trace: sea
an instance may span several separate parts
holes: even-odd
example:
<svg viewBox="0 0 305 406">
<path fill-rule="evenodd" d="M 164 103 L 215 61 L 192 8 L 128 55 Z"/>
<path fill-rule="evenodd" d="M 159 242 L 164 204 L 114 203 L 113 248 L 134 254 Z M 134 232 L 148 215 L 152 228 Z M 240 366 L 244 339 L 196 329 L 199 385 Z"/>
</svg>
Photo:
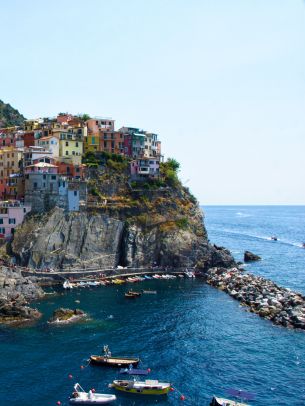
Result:
<svg viewBox="0 0 305 406">
<path fill-rule="evenodd" d="M 249 392 L 256 397 L 248 403 L 254 406 L 305 405 L 305 331 L 295 331 L 276 326 L 252 313 L 226 294 L 207 285 L 199 279 L 153 280 L 139 283 L 132 288 L 157 290 L 157 295 L 143 295 L 139 298 L 129 301 L 124 298 L 124 293 L 130 286 L 110 286 L 65 292 L 61 289 L 34 304 L 44 315 L 36 324 L 20 328 L 0 327 L 0 405 L 46 406 L 60 404 L 66 406 L 74 384 L 78 382 L 87 390 L 94 388 L 97 392 L 114 393 L 107 385 L 120 376 L 117 370 L 91 366 L 88 362 L 89 355 L 101 353 L 103 345 L 108 344 L 114 355 L 140 355 L 142 368 L 151 368 L 149 379 L 157 379 L 171 382 L 175 390 L 164 398 L 117 394 L 116 405 L 208 405 L 213 395 L 229 397 L 228 390 L 232 388 Z M 208 206 L 203 208 L 210 241 L 230 249 L 236 260 L 242 261 L 244 251 L 249 250 L 262 257 L 261 261 L 247 265 L 246 270 L 273 280 L 279 284 L 305 294 L 305 249 L 301 247 L 305 239 L 305 206 Z M 89 314 L 89 320 L 72 325 L 56 326 L 47 324 L 47 320 L 58 307 L 80 308 Z M 278 241 L 271 240 L 271 236 L 278 236 Z"/>
</svg>

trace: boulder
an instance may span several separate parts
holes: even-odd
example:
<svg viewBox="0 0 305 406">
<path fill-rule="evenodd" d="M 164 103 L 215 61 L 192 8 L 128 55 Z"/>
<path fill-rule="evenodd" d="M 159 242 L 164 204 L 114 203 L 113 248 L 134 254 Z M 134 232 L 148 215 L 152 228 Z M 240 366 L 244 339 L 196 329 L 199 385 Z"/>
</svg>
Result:
<svg viewBox="0 0 305 406">
<path fill-rule="evenodd" d="M 261 257 L 249 251 L 245 251 L 244 254 L 244 261 L 247 262 L 251 262 L 261 260 Z"/>
</svg>

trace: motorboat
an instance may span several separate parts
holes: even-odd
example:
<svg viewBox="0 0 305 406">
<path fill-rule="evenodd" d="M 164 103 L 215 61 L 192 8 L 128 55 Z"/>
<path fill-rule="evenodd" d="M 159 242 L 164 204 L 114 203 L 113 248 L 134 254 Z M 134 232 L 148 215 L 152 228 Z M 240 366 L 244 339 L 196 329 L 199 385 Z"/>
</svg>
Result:
<svg viewBox="0 0 305 406">
<path fill-rule="evenodd" d="M 124 296 L 125 298 L 130 299 L 135 299 L 137 296 L 133 294 L 127 293 L 125 293 Z"/>
<path fill-rule="evenodd" d="M 142 296 L 140 295 L 143 293 L 135 291 L 131 290 L 130 289 L 127 293 L 130 295 L 132 295 L 136 297 Z"/>
<path fill-rule="evenodd" d="M 171 384 L 167 382 L 160 382 L 157 380 L 147 380 L 143 381 L 131 380 L 115 380 L 108 386 L 118 390 L 127 393 L 147 395 L 167 395 L 171 388 Z"/>
<path fill-rule="evenodd" d="M 70 281 L 66 280 L 65 280 L 63 284 L 63 288 L 66 289 L 72 289 L 73 287 L 73 286 Z"/>
<path fill-rule="evenodd" d="M 157 294 L 157 291 L 155 290 L 142 290 L 142 293 L 145 294 Z"/>
<path fill-rule="evenodd" d="M 137 366 L 140 361 L 141 360 L 137 357 L 112 357 L 112 355 L 107 344 L 104 347 L 104 354 L 102 355 L 91 355 L 90 358 L 90 362 L 95 365 L 107 366 L 114 367 L 120 367 L 120 368 L 124 367 Z"/>
<path fill-rule="evenodd" d="M 77 382 L 74 386 L 74 390 L 69 400 L 70 405 L 71 404 L 80 404 L 84 405 L 99 404 L 108 404 L 113 402 L 116 400 L 116 396 L 112 394 L 105 394 L 97 393 L 92 390 L 89 390 L 89 392 L 85 392 L 85 391 Z"/>
<path fill-rule="evenodd" d="M 276 241 L 279 239 L 275 236 L 271 236 L 271 238 L 270 236 L 271 240 Z"/>
<path fill-rule="evenodd" d="M 194 272 L 192 272 L 187 270 L 186 269 L 185 274 L 188 278 L 195 278 L 195 276 Z"/>
<path fill-rule="evenodd" d="M 210 406 L 249 406 L 248 404 L 237 402 L 236 401 L 223 398 L 217 397 L 214 396 L 210 404 Z"/>
<path fill-rule="evenodd" d="M 249 404 L 243 403 L 239 401 L 232 400 L 224 398 L 222 398 L 214 396 L 210 404 L 210 406 L 249 406 Z M 230 388 L 225 391 L 233 397 L 237 399 L 242 401 L 247 400 L 252 400 L 255 398 L 255 394 L 241 390 L 237 389 Z"/>
</svg>

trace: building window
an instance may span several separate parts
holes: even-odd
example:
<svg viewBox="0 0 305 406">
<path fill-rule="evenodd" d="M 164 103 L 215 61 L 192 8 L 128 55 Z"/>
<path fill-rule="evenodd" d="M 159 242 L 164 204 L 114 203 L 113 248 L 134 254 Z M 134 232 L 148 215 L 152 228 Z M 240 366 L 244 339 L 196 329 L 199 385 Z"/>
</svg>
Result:
<svg viewBox="0 0 305 406">
<path fill-rule="evenodd" d="M 37 182 L 34 182 L 33 186 L 35 190 L 36 188 L 37 190 Z"/>
<path fill-rule="evenodd" d="M 9 218 L 9 224 L 16 224 L 16 219 L 14 218 Z"/>
<path fill-rule="evenodd" d="M 5 228 L 1 227 L 0 230 L 0 234 L 5 234 Z"/>
<path fill-rule="evenodd" d="M 78 147 L 79 146 L 77 141 L 76 143 L 76 147 Z"/>
<path fill-rule="evenodd" d="M 52 180 L 56 180 L 56 175 L 52 175 L 51 178 Z"/>
<path fill-rule="evenodd" d="M 26 213 L 26 208 L 23 208 L 23 212 Z"/>
<path fill-rule="evenodd" d="M 68 155 L 68 151 L 66 151 L 66 155 Z"/>
<path fill-rule="evenodd" d="M 43 179 L 46 179 L 46 174 L 44 174 L 43 177 Z"/>
<path fill-rule="evenodd" d="M 69 142 L 67 140 L 66 142 L 66 146 L 69 146 Z"/>
<path fill-rule="evenodd" d="M 0 218 L 0 224 L 3 224 L 3 218 Z"/>
<path fill-rule="evenodd" d="M 74 191 L 74 196 L 77 196 L 77 191 Z"/>
</svg>

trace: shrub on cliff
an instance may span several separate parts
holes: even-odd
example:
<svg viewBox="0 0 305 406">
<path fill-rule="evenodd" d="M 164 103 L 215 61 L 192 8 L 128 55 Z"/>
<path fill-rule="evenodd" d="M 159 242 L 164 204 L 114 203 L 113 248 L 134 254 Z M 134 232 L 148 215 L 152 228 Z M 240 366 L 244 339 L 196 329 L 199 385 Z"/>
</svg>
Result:
<svg viewBox="0 0 305 406">
<path fill-rule="evenodd" d="M 180 165 L 175 159 L 171 158 L 170 157 L 167 161 L 160 164 L 160 173 L 164 180 L 168 186 L 175 187 L 179 186 L 180 182 L 177 175 L 180 167 Z"/>
</svg>

